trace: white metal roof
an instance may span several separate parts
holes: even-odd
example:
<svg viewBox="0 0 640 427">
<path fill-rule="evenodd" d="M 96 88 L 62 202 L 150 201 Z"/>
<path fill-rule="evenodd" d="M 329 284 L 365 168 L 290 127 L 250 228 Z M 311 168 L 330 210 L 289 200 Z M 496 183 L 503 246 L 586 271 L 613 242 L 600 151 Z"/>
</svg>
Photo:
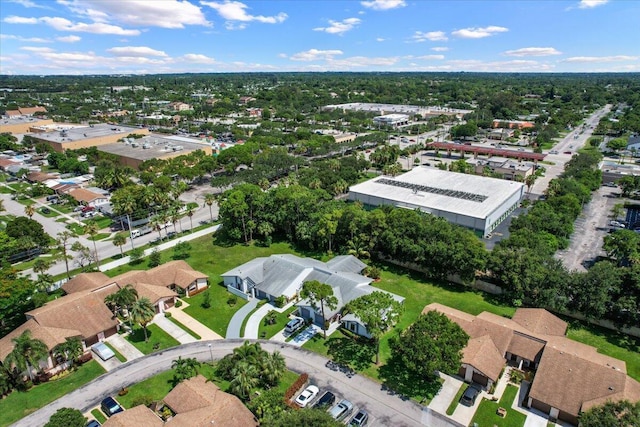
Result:
<svg viewBox="0 0 640 427">
<path fill-rule="evenodd" d="M 350 187 L 350 192 L 383 198 L 393 202 L 401 203 L 431 210 L 439 210 L 479 218 L 485 218 L 515 193 L 521 192 L 524 184 L 517 182 L 447 171 L 426 167 L 417 167 L 412 170 L 394 178 L 388 176 L 378 177 Z M 478 195 L 482 201 L 470 200 L 453 195 L 442 194 L 402 187 L 403 182 L 432 188 L 438 190 L 446 190 L 465 193 L 457 196 Z M 400 185 L 390 185 L 378 182 L 382 179 L 396 181 Z"/>
</svg>

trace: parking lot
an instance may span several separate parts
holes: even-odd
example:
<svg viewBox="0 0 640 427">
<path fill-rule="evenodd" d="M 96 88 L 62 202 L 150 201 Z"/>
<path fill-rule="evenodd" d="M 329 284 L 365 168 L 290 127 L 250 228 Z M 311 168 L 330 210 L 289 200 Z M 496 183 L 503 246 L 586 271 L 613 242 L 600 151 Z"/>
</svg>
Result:
<svg viewBox="0 0 640 427">
<path fill-rule="evenodd" d="M 375 418 L 362 406 L 359 406 L 350 399 L 349 396 L 344 396 L 332 389 L 323 388 L 319 387 L 320 391 L 306 406 L 306 408 L 318 408 L 318 405 L 321 401 L 329 399 L 330 403 L 322 406 L 329 412 L 333 412 L 338 413 L 338 405 L 344 401 L 348 401 L 347 406 L 351 404 L 351 409 L 337 418 L 337 420 L 347 424 L 362 410 L 366 413 L 367 420 L 366 425 L 369 426 L 377 425 Z M 294 400 L 298 395 L 294 396 Z M 329 369 L 334 369 L 333 366 Z"/>
</svg>

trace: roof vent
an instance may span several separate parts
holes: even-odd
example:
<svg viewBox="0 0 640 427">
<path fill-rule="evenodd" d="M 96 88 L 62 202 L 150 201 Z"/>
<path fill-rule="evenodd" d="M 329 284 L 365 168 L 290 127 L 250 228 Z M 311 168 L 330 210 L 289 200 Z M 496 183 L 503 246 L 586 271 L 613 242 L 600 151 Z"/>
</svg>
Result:
<svg viewBox="0 0 640 427">
<path fill-rule="evenodd" d="M 609 386 L 608 388 L 610 391 L 614 391 L 614 387 L 613 386 Z"/>
</svg>

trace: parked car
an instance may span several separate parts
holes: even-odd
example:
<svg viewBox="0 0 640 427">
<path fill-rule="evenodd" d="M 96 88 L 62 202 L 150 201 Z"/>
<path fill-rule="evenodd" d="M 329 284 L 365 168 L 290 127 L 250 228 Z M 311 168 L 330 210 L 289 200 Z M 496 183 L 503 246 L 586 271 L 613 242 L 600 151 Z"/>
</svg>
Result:
<svg viewBox="0 0 640 427">
<path fill-rule="evenodd" d="M 556 150 L 552 150 L 548 153 L 551 154 L 558 154 L 560 153 Z"/>
<path fill-rule="evenodd" d="M 341 420 L 348 416 L 353 410 L 353 404 L 346 399 L 342 399 L 339 403 L 330 410 L 329 413 L 333 418 L 337 420 Z"/>
<path fill-rule="evenodd" d="M 103 413 L 109 417 L 117 413 L 125 411 L 110 395 L 104 399 L 101 403 L 101 408 Z"/>
<path fill-rule="evenodd" d="M 45 207 L 44 206 L 41 210 L 42 213 L 45 214 L 49 214 L 51 213 L 50 209 L 49 209 Z"/>
<path fill-rule="evenodd" d="M 368 413 L 364 410 L 360 410 L 351 420 L 349 424 L 351 426 L 355 426 L 359 427 L 366 426 L 368 422 Z"/>
<path fill-rule="evenodd" d="M 83 206 L 81 210 L 83 213 L 93 211 L 96 209 L 92 206 Z"/>
<path fill-rule="evenodd" d="M 288 322 L 285 327 L 285 333 L 290 334 L 296 331 L 302 327 L 303 327 L 305 323 L 303 319 L 301 318 L 296 317 Z"/>
<path fill-rule="evenodd" d="M 472 406 L 474 405 L 478 395 L 480 394 L 480 390 L 477 388 L 473 386 L 469 386 L 461 397 L 460 399 L 460 403 L 466 406 Z"/>
<path fill-rule="evenodd" d="M 331 406 L 335 402 L 336 398 L 335 394 L 327 390 L 313 406 L 315 408 L 325 408 Z"/>
<path fill-rule="evenodd" d="M 296 404 L 301 407 L 306 407 L 310 401 L 311 401 L 316 397 L 319 392 L 319 388 L 314 385 L 309 385 L 295 400 Z"/>
<path fill-rule="evenodd" d="M 99 427 L 102 425 L 96 420 L 92 420 L 88 422 L 85 427 Z"/>
<path fill-rule="evenodd" d="M 50 195 L 46 197 L 46 201 L 51 202 L 51 201 L 56 200 L 58 199 L 58 195 Z"/>
</svg>

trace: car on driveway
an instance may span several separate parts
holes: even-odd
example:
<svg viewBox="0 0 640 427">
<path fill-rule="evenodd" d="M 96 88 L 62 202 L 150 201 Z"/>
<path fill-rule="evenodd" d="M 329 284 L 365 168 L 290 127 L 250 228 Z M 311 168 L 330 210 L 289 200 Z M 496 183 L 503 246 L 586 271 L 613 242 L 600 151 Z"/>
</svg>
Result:
<svg viewBox="0 0 640 427">
<path fill-rule="evenodd" d="M 285 333 L 290 334 L 291 334 L 299 329 L 304 326 L 305 322 L 302 318 L 297 317 L 292 319 L 286 324 L 285 329 Z"/>
<path fill-rule="evenodd" d="M 460 403 L 465 406 L 469 406 L 469 407 L 474 405 L 477 398 L 480 393 L 479 389 L 473 386 L 469 386 L 465 391 L 461 397 L 460 399 Z"/>
<path fill-rule="evenodd" d="M 101 403 L 101 408 L 103 413 L 109 417 L 117 413 L 125 411 L 111 396 L 107 396 Z"/>
<path fill-rule="evenodd" d="M 304 408 L 317 396 L 319 392 L 319 388 L 314 385 L 310 385 L 295 399 L 295 403 L 299 406 Z"/>
<path fill-rule="evenodd" d="M 353 404 L 349 401 L 343 398 L 339 403 L 330 410 L 329 413 L 333 418 L 337 420 L 341 420 L 347 417 L 353 410 Z"/>
<path fill-rule="evenodd" d="M 96 420 L 92 420 L 88 422 L 85 427 L 99 427 L 102 425 Z"/>
</svg>

